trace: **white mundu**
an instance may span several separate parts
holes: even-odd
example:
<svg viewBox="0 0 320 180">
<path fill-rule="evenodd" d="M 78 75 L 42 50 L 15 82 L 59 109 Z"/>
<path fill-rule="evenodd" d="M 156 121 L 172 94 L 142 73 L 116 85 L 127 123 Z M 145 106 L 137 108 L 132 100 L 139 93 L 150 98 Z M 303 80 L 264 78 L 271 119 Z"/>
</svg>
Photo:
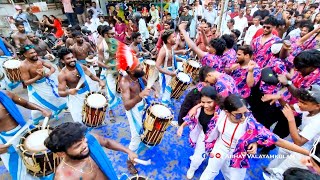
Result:
<svg viewBox="0 0 320 180">
<path fill-rule="evenodd" d="M 160 118 L 164 118 L 168 117 L 172 115 L 170 110 L 166 107 L 160 104 L 156 104 L 152 106 L 150 110 L 151 110 L 151 111 L 155 116 Z"/>
<path fill-rule="evenodd" d="M 24 143 L 24 145 L 25 149 L 29 151 L 34 152 L 46 151 L 47 149 L 45 145 L 44 144 L 45 139 L 49 136 L 49 130 L 47 129 L 42 130 L 36 131 L 29 135 L 26 139 Z"/>
<path fill-rule="evenodd" d="M 185 83 L 186 82 L 190 82 L 191 80 L 190 76 L 182 72 L 180 72 L 179 74 L 178 72 L 177 78 L 181 81 Z"/>
<path fill-rule="evenodd" d="M 87 100 L 86 100 L 88 105 L 93 108 L 99 108 L 104 107 L 107 103 L 107 99 L 101 94 L 92 94 L 88 96 Z"/>
</svg>

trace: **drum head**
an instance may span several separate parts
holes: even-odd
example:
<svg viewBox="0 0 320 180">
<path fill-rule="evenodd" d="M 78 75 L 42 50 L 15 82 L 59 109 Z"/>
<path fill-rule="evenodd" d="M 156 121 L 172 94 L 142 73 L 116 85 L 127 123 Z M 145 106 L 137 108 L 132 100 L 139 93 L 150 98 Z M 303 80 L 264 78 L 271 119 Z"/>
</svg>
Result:
<svg viewBox="0 0 320 180">
<path fill-rule="evenodd" d="M 150 66 L 155 66 L 156 62 L 152 60 L 145 60 L 144 63 L 147 64 L 152 65 Z"/>
<path fill-rule="evenodd" d="M 24 144 L 25 149 L 31 152 L 35 153 L 43 151 L 46 151 L 47 149 L 44 144 L 45 139 L 49 136 L 49 130 L 47 129 L 43 129 L 45 130 L 39 130 L 32 133 L 25 139 Z"/>
<path fill-rule="evenodd" d="M 102 94 L 98 94 L 98 93 L 96 94 L 92 94 L 87 97 L 87 103 L 90 107 L 95 108 L 100 108 L 104 107 L 107 103 L 107 99 Z"/>
<path fill-rule="evenodd" d="M 4 62 L 3 66 L 8 69 L 15 69 L 20 67 L 21 63 L 21 61 L 17 60 L 8 60 Z"/>
<path fill-rule="evenodd" d="M 160 104 L 156 104 L 152 106 L 151 107 L 150 111 L 157 117 L 161 118 L 165 118 L 171 116 L 172 114 L 169 108 L 167 108 L 167 107 Z"/>
<path fill-rule="evenodd" d="M 178 79 L 183 82 L 186 83 L 191 81 L 191 79 L 189 75 L 185 73 L 181 72 L 179 72 L 177 76 Z"/>
<path fill-rule="evenodd" d="M 188 62 L 192 67 L 199 68 L 200 67 L 200 63 L 198 63 L 198 62 L 193 60 L 189 60 Z"/>
</svg>

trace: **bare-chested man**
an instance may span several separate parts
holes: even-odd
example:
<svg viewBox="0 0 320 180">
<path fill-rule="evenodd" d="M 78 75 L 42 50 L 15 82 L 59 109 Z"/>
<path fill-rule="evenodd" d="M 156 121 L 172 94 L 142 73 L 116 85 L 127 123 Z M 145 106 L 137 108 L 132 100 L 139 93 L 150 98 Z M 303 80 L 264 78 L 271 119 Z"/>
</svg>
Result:
<svg viewBox="0 0 320 180">
<path fill-rule="evenodd" d="M 84 61 L 89 55 L 93 55 L 95 51 L 94 50 L 88 42 L 84 41 L 82 33 L 78 31 L 74 32 L 72 34 L 75 41 L 75 44 L 70 47 L 70 50 L 73 52 L 74 56 L 77 60 L 82 62 L 85 63 L 85 61 Z"/>
<path fill-rule="evenodd" d="M 24 54 L 25 60 L 21 64 L 20 70 L 21 72 L 21 77 L 24 83 L 27 87 L 29 99 L 29 101 L 34 103 L 44 108 L 49 109 L 53 112 L 53 114 L 57 119 L 57 116 L 62 110 L 66 108 L 66 104 L 64 98 L 59 97 L 57 87 L 57 75 L 52 73 L 55 73 L 55 68 L 49 63 L 39 59 L 33 45 L 26 45 L 21 48 L 21 54 Z M 36 124 L 42 117 L 38 112 L 32 111 L 31 114 L 34 121 Z"/>
<path fill-rule="evenodd" d="M 139 61 L 142 62 L 144 58 L 143 57 L 150 55 L 150 52 L 143 47 L 141 43 L 142 42 L 142 38 L 140 33 L 138 32 L 133 32 L 131 36 L 131 37 L 133 41 L 130 46 L 130 47 L 136 54 L 137 58 L 139 58 Z"/>
<path fill-rule="evenodd" d="M 66 66 L 60 71 L 58 78 L 59 83 L 58 87 L 60 97 L 68 97 L 68 107 L 70 111 L 72 117 L 75 122 L 82 122 L 82 110 L 86 96 L 90 91 L 89 83 L 85 79 L 85 81 L 79 88 L 77 86 L 79 82 L 80 78 L 90 78 L 95 81 L 99 82 L 100 87 L 104 89 L 105 82 L 101 80 L 90 72 L 90 70 L 86 67 L 77 62 L 70 50 L 66 48 L 59 49 L 59 56 L 61 60 Z"/>
<path fill-rule="evenodd" d="M 20 138 L 15 138 L 17 139 L 12 142 L 12 146 L 8 145 L 5 145 L 20 129 L 26 123 L 16 104 L 17 104 L 31 110 L 37 110 L 42 113 L 46 117 L 51 117 L 51 112 L 44 109 L 37 105 L 27 101 L 24 99 L 8 91 L 0 91 L 0 150 L 0 156 L 2 161 L 9 172 L 12 179 L 22 180 L 26 180 L 35 179 L 33 176 L 28 173 L 24 164 L 17 153 L 17 149 L 16 148 L 19 143 Z"/>
<path fill-rule="evenodd" d="M 127 68 L 123 68 L 123 70 L 127 69 L 126 71 L 128 75 L 122 77 L 120 83 L 121 92 L 122 98 L 123 103 L 126 110 L 126 115 L 129 122 L 131 135 L 131 140 L 129 145 L 129 149 L 137 153 L 138 153 L 140 149 L 141 138 L 139 133 L 142 129 L 142 119 L 144 111 L 143 111 L 145 104 L 143 99 L 150 94 L 150 89 L 145 87 L 145 82 L 142 78 L 145 74 L 143 70 L 142 66 L 140 66 L 138 62 L 132 64 L 132 66 Z M 131 161 L 127 161 L 127 165 L 129 170 L 131 174 L 137 174 L 138 172 L 134 166 Z"/>
<path fill-rule="evenodd" d="M 137 155 L 119 143 L 113 140 L 105 138 L 96 134 L 87 133 L 86 127 L 79 123 L 67 122 L 56 127 L 45 141 L 45 146 L 51 151 L 56 153 L 63 158 L 62 161 L 57 168 L 54 179 L 57 180 L 82 180 L 97 180 L 118 179 L 117 175 L 104 151 L 103 147 L 117 151 L 121 151 L 127 154 L 132 162 L 137 156 Z"/>
<path fill-rule="evenodd" d="M 17 49 L 19 49 L 24 45 L 31 44 L 31 43 L 27 36 L 27 33 L 26 33 L 24 25 L 21 23 L 17 23 L 15 24 L 18 30 L 18 32 L 16 32 L 13 36 L 14 41 L 15 45 L 16 50 Z"/>
<path fill-rule="evenodd" d="M 34 33 L 28 33 L 28 38 L 34 46 L 34 48 L 37 54 L 42 58 L 49 53 L 52 54 L 52 51 L 48 46 L 43 40 L 38 38 Z"/>
<path fill-rule="evenodd" d="M 0 56 L 12 56 L 13 58 L 17 57 L 16 51 L 14 47 L 8 42 L 4 39 L 5 38 L 0 37 Z M 8 50 L 10 49 L 12 52 L 12 53 Z"/>
<path fill-rule="evenodd" d="M 163 104 L 168 105 L 170 104 L 170 97 L 172 89 L 171 90 L 170 82 L 172 77 L 176 76 L 177 63 L 175 58 L 174 55 L 174 51 L 173 47 L 176 43 L 176 39 L 175 34 L 173 30 L 167 30 L 163 32 L 162 37 L 161 37 L 164 43 L 164 44 L 161 48 L 156 61 L 156 66 L 160 73 L 159 81 L 161 86 L 161 91 L 160 89 L 162 101 Z M 162 84 L 166 84 L 165 88 Z"/>
<path fill-rule="evenodd" d="M 106 91 L 108 99 L 109 116 L 110 120 L 110 121 L 114 121 L 114 115 L 113 110 L 114 110 L 119 107 L 118 106 L 121 101 L 120 97 L 117 95 L 116 88 L 116 84 L 117 80 L 116 79 L 118 75 L 116 59 L 115 57 L 119 41 L 114 38 L 115 34 L 115 33 L 112 27 L 108 26 L 104 26 L 101 31 L 101 36 L 104 38 L 102 42 L 98 48 L 98 55 L 99 61 L 103 62 L 106 66 L 106 68 L 102 69 L 101 73 L 100 78 L 106 81 Z"/>
</svg>

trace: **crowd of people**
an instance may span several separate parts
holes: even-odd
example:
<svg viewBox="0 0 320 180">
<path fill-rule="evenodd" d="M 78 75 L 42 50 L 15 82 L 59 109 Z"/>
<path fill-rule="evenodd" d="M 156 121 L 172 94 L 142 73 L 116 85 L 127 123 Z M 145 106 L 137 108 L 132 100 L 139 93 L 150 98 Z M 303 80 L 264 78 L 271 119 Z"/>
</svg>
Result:
<svg viewBox="0 0 320 180">
<path fill-rule="evenodd" d="M 108 9 L 107 14 L 103 14 L 97 1 L 87 4 L 80 0 L 62 0 L 67 23 L 52 15 L 48 16 L 44 15 L 41 22 L 28 6 L 25 13 L 21 6 L 15 6 L 17 13 L 12 19 L 14 24 L 12 38 L 0 37 L 0 56 L 10 59 L 21 59 L 18 67 L 21 79 L 13 80 L 5 69 L 10 67 L 1 67 L 5 77 L 1 80 L 0 105 L 0 146 L 1 158 L 13 179 L 35 179 L 27 171 L 20 157 L 15 154 L 17 142 L 11 146 L 5 143 L 26 124 L 16 104 L 31 110 L 31 118 L 36 125 L 45 117 L 58 118 L 60 113 L 68 108 L 74 122 L 63 122 L 52 131 L 44 143 L 46 147 L 63 159 L 56 170 L 54 179 L 119 179 L 101 146 L 128 154 L 127 166 L 130 173 L 138 174 L 134 160 L 140 155 L 145 143 L 141 133 L 147 129 L 145 121 L 146 109 L 153 106 L 152 100 L 170 109 L 174 107 L 177 90 L 173 82 L 180 81 L 189 85 L 185 95 L 176 120 L 171 121 L 171 125 L 177 128 L 177 135 L 181 137 L 186 126 L 190 128 L 189 141 L 194 150 L 186 177 L 191 180 L 205 158 L 210 160 L 200 178 L 202 180 L 214 179 L 221 171 L 225 179 L 245 179 L 246 171 L 250 167 L 248 154 L 267 154 L 279 145 L 278 155 L 286 157 L 272 160 L 268 166 L 263 169 L 263 178 L 268 179 L 320 179 L 320 71 L 320 13 L 319 1 L 276 0 L 228 1 L 225 5 L 220 1 L 212 0 L 172 1 L 167 3 L 166 8 L 160 8 L 153 4 L 148 7 L 139 7 L 135 9 L 122 3 Z M 121 105 L 125 109 L 131 135 L 130 143 L 127 148 L 113 140 L 104 138 L 91 132 L 87 132 L 84 108 L 88 95 L 93 92 L 101 92 L 107 96 L 106 103 L 108 108 L 106 121 L 115 122 L 118 116 L 114 111 Z M 22 83 L 28 93 L 29 102 L 10 92 Z M 191 61 L 201 66 L 187 78 L 182 73 Z M 57 39 L 52 47 L 45 41 L 40 38 L 44 33 L 51 34 Z M 103 104 L 104 99 L 95 99 L 93 107 Z M 147 60 L 154 63 L 146 72 Z M 154 124 L 158 129 L 162 125 Z"/>
</svg>

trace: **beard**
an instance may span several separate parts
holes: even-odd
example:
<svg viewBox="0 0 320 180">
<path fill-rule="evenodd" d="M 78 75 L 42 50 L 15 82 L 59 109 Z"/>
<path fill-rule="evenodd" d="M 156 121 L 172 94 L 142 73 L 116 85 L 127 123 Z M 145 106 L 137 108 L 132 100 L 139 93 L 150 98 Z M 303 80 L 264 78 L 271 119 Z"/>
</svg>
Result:
<svg viewBox="0 0 320 180">
<path fill-rule="evenodd" d="M 83 40 L 79 40 L 78 43 L 83 44 L 84 41 Z"/>
<path fill-rule="evenodd" d="M 33 56 L 29 58 L 29 59 L 33 61 L 37 61 L 38 60 L 38 56 Z"/>
<path fill-rule="evenodd" d="M 75 67 L 76 65 L 76 61 L 73 61 L 67 64 L 65 64 L 69 67 Z"/>
<path fill-rule="evenodd" d="M 39 43 L 39 39 L 34 39 L 32 42 L 32 43 L 37 44 Z"/>
<path fill-rule="evenodd" d="M 144 76 L 145 74 L 145 72 L 143 71 L 135 71 L 133 75 L 134 77 L 139 78 Z"/>
<path fill-rule="evenodd" d="M 70 159 L 75 160 L 82 160 L 86 158 L 90 155 L 90 150 L 87 154 L 83 155 L 79 154 L 80 155 L 71 155 L 67 153 L 66 153 Z"/>
</svg>

